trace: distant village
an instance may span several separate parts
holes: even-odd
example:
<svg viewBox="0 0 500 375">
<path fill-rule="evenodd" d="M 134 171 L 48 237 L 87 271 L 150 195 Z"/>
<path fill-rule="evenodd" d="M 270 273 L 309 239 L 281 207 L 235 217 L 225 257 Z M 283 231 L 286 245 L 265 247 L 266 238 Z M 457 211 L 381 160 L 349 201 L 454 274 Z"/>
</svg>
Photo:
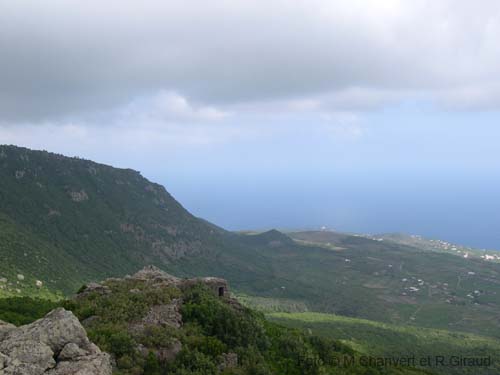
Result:
<svg viewBox="0 0 500 375">
<path fill-rule="evenodd" d="M 361 235 L 364 237 L 377 241 L 390 241 L 421 248 L 425 250 L 431 250 L 447 252 L 462 256 L 464 258 L 479 258 L 488 261 L 493 261 L 500 262 L 500 252 L 489 251 L 485 249 L 477 249 L 465 246 L 453 244 L 449 242 L 441 240 L 427 239 L 419 235 L 409 235 L 407 240 L 404 239 L 398 240 L 391 238 L 390 235 L 385 236 L 385 235 L 376 236 L 370 235 Z"/>
</svg>

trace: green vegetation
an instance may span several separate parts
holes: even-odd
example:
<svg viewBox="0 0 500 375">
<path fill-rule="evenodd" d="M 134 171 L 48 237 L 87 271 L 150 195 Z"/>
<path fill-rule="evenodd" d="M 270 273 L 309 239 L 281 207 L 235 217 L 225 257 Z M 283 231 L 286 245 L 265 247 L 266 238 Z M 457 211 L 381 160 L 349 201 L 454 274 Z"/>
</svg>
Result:
<svg viewBox="0 0 500 375">
<path fill-rule="evenodd" d="M 149 182 L 137 172 L 129 169 L 118 169 L 85 160 L 11 146 L 0 146 L 0 250 L 2 257 L 0 264 L 0 278 L 6 278 L 12 283 L 17 273 L 42 281 L 50 289 L 68 294 L 74 292 L 82 282 L 99 279 L 109 276 L 121 276 L 150 263 L 164 264 L 184 255 L 200 252 L 203 243 L 203 251 L 209 253 L 213 250 L 222 230 L 192 216 L 159 185 Z M 37 295 L 37 290 L 11 284 L 0 290 L 4 296 L 7 289 L 22 295 Z"/>
<path fill-rule="evenodd" d="M 10 298 L 0 299 L 0 320 L 12 323 L 18 326 L 21 325 L 27 324 L 42 317 L 55 308 L 59 306 L 60 303 L 42 299 L 34 299 L 27 297 L 14 297 Z"/>
<path fill-rule="evenodd" d="M 0 297 L 27 296 L 55 299 L 72 294 L 82 283 L 131 273 L 147 264 L 154 264 L 177 276 L 216 276 L 225 278 L 239 294 L 250 296 L 245 303 L 255 307 L 266 302 L 273 311 L 317 311 L 398 324 L 462 331 L 500 337 L 500 264 L 417 248 L 399 243 L 325 232 L 291 233 L 287 236 L 277 231 L 242 234 L 230 233 L 190 214 L 162 187 L 145 179 L 136 171 L 115 168 L 85 160 L 11 146 L 0 146 Z M 43 282 L 41 287 L 36 286 L 37 281 Z"/>
<path fill-rule="evenodd" d="M 263 312 L 307 312 L 308 310 L 307 305 L 303 302 L 298 302 L 294 300 L 282 299 L 277 299 L 254 296 L 251 296 L 243 294 L 237 294 L 236 297 L 240 303 L 252 309 Z"/>
<path fill-rule="evenodd" d="M 102 349 L 114 354 L 118 368 L 115 374 L 189 374 L 206 375 L 225 374 L 240 375 L 247 374 L 264 375 L 277 374 L 300 375 L 341 374 L 387 375 L 422 374 L 420 370 L 404 367 L 389 367 L 363 366 L 358 363 L 359 353 L 340 341 L 303 334 L 300 330 L 288 328 L 266 321 L 263 315 L 218 297 L 200 283 L 181 290 L 174 287 L 156 288 L 138 281 L 125 280 L 120 282 L 111 280 L 104 284 L 110 288 L 110 293 L 102 294 L 95 292 L 88 293 L 73 300 L 60 302 L 65 308 L 69 308 L 84 322 L 90 338 Z M 159 304 L 167 304 L 177 298 L 183 298 L 182 313 L 184 323 L 181 328 L 165 325 L 150 325 L 140 321 L 150 308 Z M 22 316 L 23 322 L 40 317 L 44 308 L 34 308 L 39 301 L 32 301 L 28 298 L 10 300 L 16 305 L 17 319 Z M 341 367 L 337 365 L 344 358 L 356 358 L 352 365 Z M 172 356 L 167 354 L 180 342 L 182 349 Z M 231 365 L 223 359 L 231 354 L 235 360 Z M 6 315 L 7 320 L 13 321 Z"/>
<path fill-rule="evenodd" d="M 469 332 L 500 338 L 500 264 L 474 259 L 467 259 L 442 252 L 422 250 L 409 246 L 350 235 L 331 232 L 301 232 L 288 234 L 307 248 L 307 258 L 301 256 L 281 258 L 281 267 L 291 269 L 290 275 L 296 275 L 295 282 L 302 282 L 316 286 L 304 300 L 310 301 L 309 310 L 333 313 L 390 323 Z M 278 295 L 268 295 L 273 299 Z"/>
<path fill-rule="evenodd" d="M 386 241 L 402 245 L 409 246 L 432 251 L 444 252 L 462 257 L 479 259 L 483 258 L 487 255 L 489 255 L 488 261 L 500 263 L 500 255 L 495 251 L 482 250 L 461 245 L 449 243 L 448 241 L 428 239 L 417 235 L 410 235 L 398 233 L 391 233 L 387 234 L 367 235 L 365 237 L 379 240 Z"/>
<path fill-rule="evenodd" d="M 180 291 L 174 287 L 148 288 L 142 283 L 130 280 L 111 280 L 104 283 L 114 292 L 104 297 L 96 293 L 92 293 L 85 297 L 80 297 L 76 299 L 67 301 L 63 303 L 64 307 L 72 311 L 82 320 L 94 316 L 99 316 L 100 321 L 110 324 L 131 322 L 145 315 L 151 306 L 156 305 L 168 304 L 174 298 L 180 297 Z"/>
<path fill-rule="evenodd" d="M 500 374 L 500 341 L 492 338 L 468 334 L 432 329 L 427 329 L 387 324 L 366 320 L 338 316 L 331 314 L 309 313 L 272 313 L 267 316 L 272 321 L 289 327 L 303 329 L 313 335 L 318 335 L 322 337 L 338 339 L 362 353 L 378 357 L 383 356 L 403 357 L 414 356 L 419 360 L 429 356 L 434 357 L 439 355 L 448 358 L 454 356 L 483 358 L 488 356 L 492 358 L 492 365 L 487 367 L 450 366 L 446 367 L 437 366 L 429 367 L 434 371 L 449 374 Z"/>
</svg>

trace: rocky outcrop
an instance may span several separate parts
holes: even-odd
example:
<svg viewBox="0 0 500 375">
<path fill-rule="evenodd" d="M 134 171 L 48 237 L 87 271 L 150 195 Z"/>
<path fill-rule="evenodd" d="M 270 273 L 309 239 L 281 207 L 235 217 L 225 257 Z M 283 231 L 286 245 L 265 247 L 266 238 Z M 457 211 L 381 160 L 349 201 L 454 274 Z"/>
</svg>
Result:
<svg viewBox="0 0 500 375">
<path fill-rule="evenodd" d="M 155 287 L 159 287 L 173 285 L 182 288 L 192 286 L 199 283 L 203 284 L 213 291 L 213 292 L 220 297 L 230 297 L 228 282 L 224 279 L 215 277 L 202 277 L 187 279 L 182 279 L 169 274 L 154 266 L 149 265 L 128 278 L 148 282 L 154 284 Z"/>
<path fill-rule="evenodd" d="M 77 295 L 78 297 L 82 297 L 95 292 L 101 295 L 103 295 L 111 293 L 111 291 L 109 287 L 98 283 L 91 282 L 91 283 L 86 284 Z"/>
<path fill-rule="evenodd" d="M 175 328 L 180 328 L 182 324 L 182 316 L 180 312 L 181 303 L 180 299 L 175 299 L 169 304 L 152 306 L 147 314 L 142 321 L 145 324 L 150 325 L 171 326 Z"/>
<path fill-rule="evenodd" d="M 174 360 L 179 353 L 182 349 L 182 345 L 180 341 L 176 339 L 174 339 L 170 346 L 167 348 L 163 348 L 156 351 L 156 354 L 159 361 L 169 362 L 170 361 Z"/>
<path fill-rule="evenodd" d="M 178 284 L 182 279 L 178 278 L 163 271 L 157 267 L 153 266 L 154 265 L 150 265 L 145 267 L 141 270 L 134 274 L 131 278 L 136 280 L 158 282 L 166 282 L 174 284 Z"/>
<path fill-rule="evenodd" d="M 219 359 L 220 362 L 218 368 L 221 372 L 225 370 L 226 369 L 234 368 L 238 366 L 238 355 L 235 353 L 229 352 L 231 353 L 222 353 Z"/>
<path fill-rule="evenodd" d="M 89 198 L 87 194 L 84 190 L 80 190 L 82 191 L 70 191 L 69 194 L 70 196 L 72 201 L 77 202 L 82 202 L 88 200 Z"/>
<path fill-rule="evenodd" d="M 160 362 L 168 362 L 173 361 L 183 348 L 182 343 L 176 335 L 172 335 L 169 340 L 162 339 L 161 344 L 148 344 L 140 342 L 149 336 L 158 334 L 160 327 L 167 328 L 162 334 L 169 334 L 181 328 L 183 324 L 181 309 L 183 304 L 182 291 L 198 284 L 203 284 L 215 295 L 236 309 L 243 308 L 236 299 L 231 298 L 227 281 L 221 278 L 213 277 L 202 277 L 186 279 L 179 278 L 169 274 L 154 266 L 147 266 L 131 276 L 127 275 L 123 278 L 110 278 L 99 283 L 90 283 L 80 290 L 75 298 L 96 298 L 100 300 L 112 299 L 115 293 L 129 293 L 136 296 L 138 300 L 143 300 L 141 294 L 156 293 L 163 296 L 163 292 L 158 290 L 164 288 L 169 289 L 165 294 L 168 298 L 149 299 L 148 303 L 140 313 L 126 321 L 127 333 L 136 340 L 136 351 L 146 359 L 152 352 Z M 234 353 L 223 353 L 218 360 L 220 372 L 238 366 L 238 356 Z M 70 345 L 59 353 L 58 360 L 63 362 L 67 358 L 78 357 L 82 355 L 80 345 Z M 89 328 L 100 323 L 102 318 L 96 314 L 82 321 L 83 326 Z M 70 369 L 78 365 L 72 361 L 61 368 Z M 116 363 L 120 366 L 120 357 Z"/>
<path fill-rule="evenodd" d="M 145 330 L 152 326 L 161 326 L 165 327 L 167 326 L 175 328 L 180 328 L 182 324 L 181 306 L 182 302 L 181 299 L 173 299 L 170 303 L 166 304 L 152 306 L 144 317 L 139 321 L 129 324 L 129 331 L 137 335 L 143 334 Z"/>
<path fill-rule="evenodd" d="M 72 313 L 62 308 L 57 308 L 44 317 L 30 324 L 16 328 L 11 325 L 0 322 L 0 375 L 37 375 L 41 374 L 58 375 L 111 375 L 112 371 L 109 355 L 100 351 L 98 347 L 90 342 L 83 327 Z"/>
<path fill-rule="evenodd" d="M 11 331 L 16 328 L 14 325 L 4 322 L 0 320 L 0 342 L 2 342 L 5 336 Z"/>
</svg>

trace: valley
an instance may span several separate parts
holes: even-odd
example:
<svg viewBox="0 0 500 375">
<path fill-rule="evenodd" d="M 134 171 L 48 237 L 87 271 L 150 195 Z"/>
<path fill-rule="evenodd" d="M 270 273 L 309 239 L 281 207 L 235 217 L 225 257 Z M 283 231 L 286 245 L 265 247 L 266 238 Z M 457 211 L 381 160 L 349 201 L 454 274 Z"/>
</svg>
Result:
<svg viewBox="0 0 500 375">
<path fill-rule="evenodd" d="M 32 297 L 60 301 L 72 296 L 85 283 L 130 274 L 150 263 L 178 277 L 195 277 L 212 276 L 227 279 L 233 292 L 244 305 L 267 314 L 268 318 L 281 324 L 342 340 L 363 353 L 382 355 L 390 352 L 400 345 L 403 350 L 411 350 L 410 342 L 418 341 L 421 355 L 445 345 L 450 352 L 492 353 L 497 361 L 500 336 L 500 263 L 474 254 L 467 257 L 457 251 L 429 245 L 429 241 L 401 236 L 366 236 L 325 231 L 282 232 L 275 230 L 263 232 L 231 232 L 192 215 L 161 186 L 149 181 L 133 170 L 119 169 L 85 160 L 11 146 L 0 147 L 0 297 Z M 453 338 L 475 342 L 471 347 L 456 345 Z"/>
<path fill-rule="evenodd" d="M 438 373 L 447 374 L 484 374 L 492 375 L 500 373 L 500 366 L 498 355 L 500 351 L 500 341 L 484 336 L 432 329 L 425 329 L 400 325 L 385 324 L 372 321 L 345 317 L 330 314 L 310 313 L 270 313 L 266 315 L 270 321 L 289 327 L 298 328 L 312 335 L 317 335 L 328 338 L 335 338 L 363 353 L 368 356 L 387 358 L 393 357 L 397 358 L 414 357 L 417 364 L 423 362 L 423 359 L 441 356 L 449 360 L 456 357 L 493 358 L 493 366 L 480 366 L 467 368 L 451 365 L 439 365 L 434 362 L 419 367 Z"/>
</svg>

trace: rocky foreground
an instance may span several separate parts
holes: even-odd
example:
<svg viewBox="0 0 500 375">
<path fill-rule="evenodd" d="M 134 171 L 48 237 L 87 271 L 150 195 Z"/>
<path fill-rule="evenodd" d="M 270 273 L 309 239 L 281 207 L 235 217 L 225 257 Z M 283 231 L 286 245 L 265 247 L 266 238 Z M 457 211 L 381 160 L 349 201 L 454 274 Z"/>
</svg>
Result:
<svg viewBox="0 0 500 375">
<path fill-rule="evenodd" d="M 14 374 L 19 375 L 36 375 L 40 374 L 61 375 L 110 375 L 116 364 L 116 357 L 103 352 L 88 339 L 85 327 L 90 329 L 104 317 L 93 315 L 82 320 L 84 327 L 73 313 L 62 308 L 58 308 L 31 324 L 19 327 L 0 321 L 0 375 Z M 109 285 L 134 285 L 126 293 L 132 295 L 146 294 L 152 290 L 158 291 L 170 288 L 185 288 L 199 283 L 203 284 L 216 295 L 231 303 L 232 299 L 228 298 L 228 288 L 226 280 L 215 278 L 180 279 L 168 274 L 153 266 L 149 266 L 131 276 L 121 279 L 109 279 L 102 283 L 89 283 L 74 297 L 77 304 L 97 296 L 103 300 L 112 298 L 113 290 Z M 182 298 L 168 298 L 162 302 L 158 301 L 147 308 L 142 315 L 127 323 L 123 330 L 134 336 L 145 335 L 147 327 L 171 327 L 178 330 L 183 324 L 180 310 Z M 171 338 L 168 344 L 161 347 L 148 348 L 141 344 L 136 345 L 136 352 L 145 357 L 151 352 L 161 361 L 172 361 L 182 349 L 179 339 Z M 221 357 L 221 366 L 237 361 L 233 353 L 224 353 Z"/>
<path fill-rule="evenodd" d="M 0 375 L 36 375 L 40 374 L 59 375 L 148 375 L 171 374 L 234 375 L 253 374 L 265 375 L 282 374 L 335 374 L 342 357 L 358 355 L 353 349 L 340 342 L 288 329 L 265 320 L 264 316 L 243 306 L 231 297 L 227 283 L 224 279 L 209 277 L 189 279 L 181 279 L 168 274 L 155 267 L 147 267 L 133 275 L 118 279 L 109 279 L 82 287 L 75 298 L 59 302 L 58 307 L 39 320 L 31 322 L 48 311 L 50 307 L 24 321 L 33 323 L 18 327 L 0 321 Z M 368 367 L 354 364 L 342 369 L 344 375 L 424 375 L 420 370 L 408 368 L 386 368 Z M 30 312 L 34 309 L 28 305 L 25 310 Z"/>
<path fill-rule="evenodd" d="M 58 375 L 111 375 L 112 369 L 109 355 L 103 352 L 89 340 L 85 330 L 73 313 L 62 308 L 57 308 L 43 318 L 24 326 L 19 327 L 0 321 L 0 375 L 37 375 L 41 374 Z"/>
</svg>

